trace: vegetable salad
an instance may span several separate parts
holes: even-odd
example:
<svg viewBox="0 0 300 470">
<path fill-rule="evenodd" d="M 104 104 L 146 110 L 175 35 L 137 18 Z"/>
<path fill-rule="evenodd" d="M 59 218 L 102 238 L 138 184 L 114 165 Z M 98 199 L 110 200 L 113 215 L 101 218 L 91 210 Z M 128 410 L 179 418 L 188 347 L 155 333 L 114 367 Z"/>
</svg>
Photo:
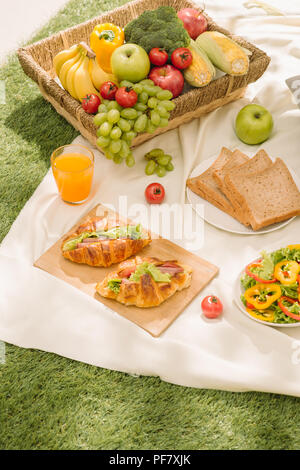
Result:
<svg viewBox="0 0 300 470">
<path fill-rule="evenodd" d="M 300 322 L 300 244 L 289 246 L 269 253 L 264 250 L 261 254 L 261 258 L 249 264 L 245 269 L 244 273 L 241 278 L 241 284 L 245 291 L 241 296 L 241 300 L 245 306 L 248 313 L 255 318 L 267 322 L 280 324 Z"/>
</svg>

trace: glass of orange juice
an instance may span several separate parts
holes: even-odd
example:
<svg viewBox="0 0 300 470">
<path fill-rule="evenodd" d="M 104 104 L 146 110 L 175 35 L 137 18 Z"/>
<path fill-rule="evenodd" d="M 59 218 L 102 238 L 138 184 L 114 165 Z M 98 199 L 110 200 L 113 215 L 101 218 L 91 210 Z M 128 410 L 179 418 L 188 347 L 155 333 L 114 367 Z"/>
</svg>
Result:
<svg viewBox="0 0 300 470">
<path fill-rule="evenodd" d="M 94 167 L 94 155 L 91 150 L 83 146 L 75 144 L 63 146 L 55 150 L 51 156 L 51 162 L 52 170 L 60 196 L 64 202 L 72 204 L 81 204 L 87 200 L 91 189 L 93 179 Z"/>
</svg>

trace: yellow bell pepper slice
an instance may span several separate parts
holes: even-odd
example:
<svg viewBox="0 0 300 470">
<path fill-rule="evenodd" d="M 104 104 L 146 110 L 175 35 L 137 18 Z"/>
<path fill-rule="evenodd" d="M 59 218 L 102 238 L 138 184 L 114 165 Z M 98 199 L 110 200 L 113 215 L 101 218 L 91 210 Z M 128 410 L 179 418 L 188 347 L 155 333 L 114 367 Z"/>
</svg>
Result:
<svg viewBox="0 0 300 470">
<path fill-rule="evenodd" d="M 289 285 L 293 284 L 298 281 L 297 280 L 298 275 L 300 271 L 300 266 L 296 261 L 288 260 L 284 260 L 276 264 L 274 272 L 274 276 L 281 284 L 285 285 Z"/>
<path fill-rule="evenodd" d="M 90 45 L 92 49 L 95 53 L 100 67 L 107 73 L 112 73 L 110 62 L 112 54 L 117 47 L 121 46 L 124 42 L 124 32 L 122 28 L 111 23 L 106 23 L 102 24 L 96 25 L 90 37 Z"/>
<path fill-rule="evenodd" d="M 275 314 L 273 310 L 267 310 L 260 312 L 247 308 L 247 312 L 253 317 L 266 322 L 273 322 L 275 317 Z"/>
<path fill-rule="evenodd" d="M 247 302 L 252 305 L 255 309 L 260 310 L 264 310 L 266 309 L 281 296 L 281 289 L 279 285 L 275 284 L 270 284 L 266 285 L 266 284 L 259 283 L 246 290 L 244 296 Z"/>
<path fill-rule="evenodd" d="M 286 247 L 292 250 L 295 249 L 297 250 L 300 250 L 300 244 L 295 244 L 293 245 L 289 245 Z"/>
</svg>

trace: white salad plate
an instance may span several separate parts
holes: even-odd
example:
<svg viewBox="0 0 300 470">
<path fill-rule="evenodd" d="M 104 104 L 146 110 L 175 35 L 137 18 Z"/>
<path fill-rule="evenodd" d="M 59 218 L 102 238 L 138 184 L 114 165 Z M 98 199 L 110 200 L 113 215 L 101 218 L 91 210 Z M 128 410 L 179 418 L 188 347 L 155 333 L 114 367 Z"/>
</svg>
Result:
<svg viewBox="0 0 300 470">
<path fill-rule="evenodd" d="M 300 322 L 294 323 L 282 323 L 284 324 L 278 323 L 268 322 L 260 320 L 250 315 L 247 311 L 240 297 L 244 294 L 245 290 L 242 286 L 240 280 L 244 273 L 244 269 L 243 269 L 238 276 L 234 286 L 234 301 L 238 308 L 250 319 L 262 324 L 279 328 L 291 328 L 298 327 L 300 326 Z M 256 260 L 258 259 L 257 257 Z"/>
<path fill-rule="evenodd" d="M 295 217 L 279 223 L 273 224 L 254 232 L 251 228 L 245 226 L 232 217 L 196 194 L 187 187 L 187 196 L 188 200 L 197 214 L 210 224 L 220 229 L 233 233 L 244 235 L 257 235 L 272 232 L 285 226 L 291 222 Z M 200 175 L 210 167 L 216 159 L 218 155 L 217 155 L 200 163 L 192 172 L 189 177 L 190 178 Z M 300 180 L 296 173 L 288 166 L 289 170 L 299 190 L 300 190 Z"/>
</svg>

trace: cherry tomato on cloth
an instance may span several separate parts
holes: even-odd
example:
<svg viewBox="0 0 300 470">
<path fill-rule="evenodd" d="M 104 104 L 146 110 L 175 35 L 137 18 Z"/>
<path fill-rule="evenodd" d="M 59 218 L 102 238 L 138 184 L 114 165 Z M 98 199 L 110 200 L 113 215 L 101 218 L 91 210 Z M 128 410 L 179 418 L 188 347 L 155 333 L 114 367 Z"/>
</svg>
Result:
<svg viewBox="0 0 300 470">
<path fill-rule="evenodd" d="M 107 81 L 102 84 L 100 88 L 100 93 L 101 95 L 104 99 L 113 100 L 115 99 L 116 91 L 117 93 L 118 88 L 116 84 L 110 81 Z"/>
<path fill-rule="evenodd" d="M 160 48 L 152 48 L 149 53 L 149 57 L 150 61 L 153 65 L 160 66 L 164 65 L 167 62 L 168 58 L 168 54 L 164 49 Z"/>
<path fill-rule="evenodd" d="M 120 87 L 116 93 L 115 98 L 118 104 L 120 104 L 122 107 L 129 108 L 133 107 L 136 104 L 138 97 L 137 93 L 130 87 Z"/>
<path fill-rule="evenodd" d="M 171 60 L 173 65 L 178 68 L 180 69 L 184 69 L 188 67 L 192 63 L 193 57 L 191 51 L 187 48 L 181 47 L 183 48 L 178 48 L 174 50 L 171 56 Z"/>
<path fill-rule="evenodd" d="M 84 98 L 82 102 L 82 107 L 84 110 L 85 111 L 90 114 L 94 114 L 97 113 L 99 105 L 101 104 L 101 100 L 100 99 L 97 95 L 93 94 L 87 94 Z"/>
<path fill-rule="evenodd" d="M 212 295 L 211 295 L 204 298 L 201 304 L 201 306 L 203 313 L 206 318 L 213 319 L 218 317 L 222 314 L 223 310 L 223 306 L 220 300 L 216 296 Z"/>
<path fill-rule="evenodd" d="M 145 191 L 145 195 L 146 199 L 149 204 L 161 204 L 163 201 L 165 197 L 165 190 L 163 186 L 159 183 L 153 183 L 149 185 L 148 185 Z"/>
</svg>

